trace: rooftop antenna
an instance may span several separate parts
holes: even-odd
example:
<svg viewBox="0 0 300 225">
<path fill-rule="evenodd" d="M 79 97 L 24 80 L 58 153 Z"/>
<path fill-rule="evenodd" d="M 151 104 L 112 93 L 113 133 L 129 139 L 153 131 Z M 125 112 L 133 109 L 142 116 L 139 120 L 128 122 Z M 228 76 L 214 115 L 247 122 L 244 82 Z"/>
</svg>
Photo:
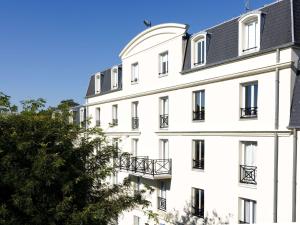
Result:
<svg viewBox="0 0 300 225">
<path fill-rule="evenodd" d="M 250 11 L 250 0 L 245 0 L 245 10 L 246 12 Z"/>
<path fill-rule="evenodd" d="M 148 28 L 151 27 L 151 21 L 147 20 L 145 20 L 143 21 L 144 25 Z"/>
</svg>

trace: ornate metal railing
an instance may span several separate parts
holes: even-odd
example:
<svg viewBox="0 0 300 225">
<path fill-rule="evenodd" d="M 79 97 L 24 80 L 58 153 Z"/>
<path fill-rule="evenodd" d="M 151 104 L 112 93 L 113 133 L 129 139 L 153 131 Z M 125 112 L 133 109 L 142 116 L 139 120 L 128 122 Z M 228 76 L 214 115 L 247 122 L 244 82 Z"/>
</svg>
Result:
<svg viewBox="0 0 300 225">
<path fill-rule="evenodd" d="M 144 156 L 132 157 L 128 154 L 119 157 L 116 161 L 115 166 L 116 166 L 122 170 L 125 170 L 137 173 L 141 173 L 151 175 L 153 176 L 158 175 L 171 174 L 171 167 L 172 167 L 171 163 L 171 159 L 149 159 L 148 157 Z"/>
<path fill-rule="evenodd" d="M 192 206 L 192 211 L 191 209 L 192 215 L 202 218 L 204 218 L 204 210 L 201 208 L 199 208 Z"/>
<path fill-rule="evenodd" d="M 193 159 L 193 168 L 196 169 L 204 169 L 204 159 L 197 160 Z"/>
<path fill-rule="evenodd" d="M 241 108 L 240 114 L 240 118 L 252 118 L 257 117 L 257 107 L 249 107 L 247 108 Z"/>
<path fill-rule="evenodd" d="M 168 114 L 162 114 L 164 115 L 160 115 L 160 128 L 168 128 L 169 122 L 168 118 Z"/>
<path fill-rule="evenodd" d="M 240 165 L 240 183 L 253 184 L 257 184 L 256 178 L 257 176 L 257 167 L 255 166 Z"/>
<path fill-rule="evenodd" d="M 112 119 L 112 124 L 111 122 L 112 126 L 114 126 L 118 125 L 118 119 Z"/>
<path fill-rule="evenodd" d="M 202 111 L 193 111 L 193 120 L 204 120 L 205 118 L 205 110 L 200 110 Z"/>
<path fill-rule="evenodd" d="M 158 209 L 161 210 L 166 211 L 166 198 L 158 197 Z"/>
<path fill-rule="evenodd" d="M 132 117 L 132 129 L 136 129 L 139 128 L 139 118 L 137 117 Z"/>
</svg>

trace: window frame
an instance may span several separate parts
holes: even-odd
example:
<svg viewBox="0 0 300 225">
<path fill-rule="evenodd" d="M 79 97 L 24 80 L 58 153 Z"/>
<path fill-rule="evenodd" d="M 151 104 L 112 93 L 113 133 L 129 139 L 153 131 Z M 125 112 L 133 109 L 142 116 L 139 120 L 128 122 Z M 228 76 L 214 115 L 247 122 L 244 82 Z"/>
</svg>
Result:
<svg viewBox="0 0 300 225">
<path fill-rule="evenodd" d="M 193 216 L 196 216 L 200 218 L 204 218 L 205 202 L 205 194 L 204 189 L 203 189 L 192 187 L 191 192 L 191 212 Z M 198 201 L 198 205 L 197 210 L 201 212 L 199 213 L 194 212 L 195 209 L 196 211 L 196 203 L 195 205 L 193 204 L 197 201 L 194 202 L 195 197 L 194 190 L 197 191 L 198 191 L 198 197 L 200 197 L 200 201 Z"/>
<path fill-rule="evenodd" d="M 101 73 L 96 73 L 94 78 L 95 90 L 95 95 L 100 94 L 101 92 Z"/>
<path fill-rule="evenodd" d="M 191 156 L 192 160 L 191 161 L 192 165 L 192 169 L 195 170 L 204 170 L 205 166 L 205 140 L 203 139 L 193 139 L 192 142 L 192 158 Z M 198 161 L 199 161 L 203 164 L 197 167 L 196 165 L 195 167 L 194 165 L 194 161 L 198 159 L 195 159 L 195 146 L 196 142 L 199 142 L 200 149 L 199 153 L 199 157 Z M 203 149 L 202 147 L 203 145 Z"/>
<path fill-rule="evenodd" d="M 117 126 L 118 124 L 118 104 L 114 104 L 113 106 L 112 104 L 112 124 L 113 126 Z"/>
<path fill-rule="evenodd" d="M 168 51 L 161 52 L 159 55 L 159 69 L 158 67 L 159 71 L 159 77 L 163 77 L 168 75 L 169 71 L 169 51 L 167 50 Z M 167 71 L 163 72 L 163 57 L 166 56 L 166 70 Z"/>
<path fill-rule="evenodd" d="M 131 102 L 131 121 L 132 125 L 131 123 L 132 130 L 136 130 L 139 129 L 139 119 L 138 114 L 139 108 L 138 110 L 139 106 L 139 101 L 135 101 Z"/>
<path fill-rule="evenodd" d="M 244 55 L 259 51 L 260 50 L 261 42 L 261 30 L 262 12 L 260 11 L 255 11 L 244 15 L 240 17 L 238 21 L 239 21 L 239 56 Z M 249 48 L 249 44 L 247 47 L 246 45 L 246 41 L 247 39 L 249 43 L 249 34 L 250 33 L 246 32 L 246 26 L 250 23 L 254 23 L 252 22 L 256 21 L 255 32 L 255 37 L 256 43 L 255 41 L 256 46 Z"/>
<path fill-rule="evenodd" d="M 191 68 L 201 67 L 202 66 L 206 65 L 207 57 L 207 32 L 202 32 L 195 34 L 191 39 Z M 199 56 L 198 52 L 199 48 L 198 46 L 199 42 L 203 42 L 202 50 L 203 52 L 201 55 L 203 58 L 201 62 L 199 62 Z"/>
<path fill-rule="evenodd" d="M 257 201 L 255 200 L 250 199 L 241 197 L 239 197 L 239 213 L 238 217 L 239 223 L 250 224 L 256 223 L 257 205 Z M 245 203 L 247 202 L 251 204 L 249 210 L 251 212 L 252 212 L 252 215 L 253 216 L 249 217 L 249 221 L 247 221 L 246 214 L 246 210 Z M 251 213 L 248 214 L 250 214 L 251 216 Z M 252 206 L 252 210 L 251 209 Z"/>
<path fill-rule="evenodd" d="M 253 185 L 257 185 L 257 162 L 258 146 L 258 142 L 256 141 L 250 141 L 242 140 L 244 141 L 240 141 L 239 162 L 239 182 L 240 184 Z M 247 150 L 247 146 L 254 146 L 256 147 L 251 147 L 251 153 L 250 151 L 251 156 L 249 158 L 249 152 Z M 250 158 L 251 163 L 247 162 Z"/>
<path fill-rule="evenodd" d="M 162 96 L 164 97 L 159 97 L 159 128 L 162 129 L 168 129 L 169 127 L 169 96 Z"/>
<path fill-rule="evenodd" d="M 119 86 L 118 82 L 119 82 L 118 76 L 119 72 L 118 70 L 118 66 L 114 66 L 111 70 L 111 90 L 119 89 L 118 88 Z"/>
<path fill-rule="evenodd" d="M 192 121 L 195 122 L 204 122 L 205 120 L 205 102 L 206 102 L 205 95 L 206 95 L 205 92 L 206 92 L 205 89 L 200 89 L 202 90 L 196 90 L 192 92 Z M 201 109 L 197 111 L 196 108 L 196 94 L 199 93 L 199 99 L 201 104 L 200 105 Z M 195 118 L 197 114 L 198 113 L 199 113 L 198 118 L 199 116 L 199 119 Z M 204 95 L 203 99 L 204 101 L 202 101 L 202 96 Z"/>
<path fill-rule="evenodd" d="M 240 109 L 239 116 L 241 120 L 250 119 L 257 119 L 258 117 L 258 93 L 259 95 L 258 88 L 258 81 L 256 80 L 254 81 L 250 81 L 243 83 L 240 84 Z M 250 93 L 250 97 L 247 93 L 247 87 L 251 86 Z M 250 98 L 250 108 L 249 105 L 247 103 L 247 101 L 248 103 Z"/>
<path fill-rule="evenodd" d="M 101 108 L 100 107 L 96 107 L 95 110 L 95 125 L 96 127 L 100 127 L 101 125 L 101 118 L 100 120 L 101 116 Z"/>
<path fill-rule="evenodd" d="M 139 81 L 139 63 L 137 62 L 133 63 L 131 65 L 131 84 L 137 84 Z"/>
</svg>

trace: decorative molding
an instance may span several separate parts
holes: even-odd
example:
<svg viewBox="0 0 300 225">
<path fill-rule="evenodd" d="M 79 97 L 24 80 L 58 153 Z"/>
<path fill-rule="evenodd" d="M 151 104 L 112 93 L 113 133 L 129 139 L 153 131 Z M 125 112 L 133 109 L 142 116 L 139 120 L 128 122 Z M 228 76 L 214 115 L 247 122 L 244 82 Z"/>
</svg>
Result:
<svg viewBox="0 0 300 225">
<path fill-rule="evenodd" d="M 105 132 L 103 133 L 107 136 L 137 136 L 141 135 L 141 132 L 131 131 L 133 132 L 128 131 L 130 132 Z"/>
</svg>

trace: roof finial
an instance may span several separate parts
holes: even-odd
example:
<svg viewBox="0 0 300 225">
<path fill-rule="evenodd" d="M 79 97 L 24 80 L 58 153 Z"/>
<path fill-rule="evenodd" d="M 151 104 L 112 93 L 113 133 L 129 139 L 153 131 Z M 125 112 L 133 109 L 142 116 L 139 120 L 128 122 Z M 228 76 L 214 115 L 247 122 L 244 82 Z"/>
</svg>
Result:
<svg viewBox="0 0 300 225">
<path fill-rule="evenodd" d="M 247 13 L 250 9 L 250 0 L 245 0 L 245 10 Z"/>
<path fill-rule="evenodd" d="M 151 21 L 147 20 L 145 20 L 143 21 L 144 25 L 148 28 L 151 27 Z"/>
</svg>

